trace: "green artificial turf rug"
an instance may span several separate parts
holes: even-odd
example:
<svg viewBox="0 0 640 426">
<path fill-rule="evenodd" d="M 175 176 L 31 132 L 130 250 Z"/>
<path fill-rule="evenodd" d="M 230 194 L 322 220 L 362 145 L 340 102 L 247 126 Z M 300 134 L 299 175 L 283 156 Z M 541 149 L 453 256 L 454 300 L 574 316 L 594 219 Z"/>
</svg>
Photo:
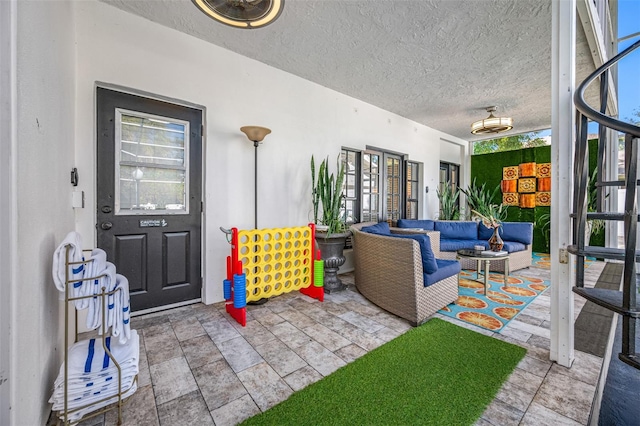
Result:
<svg viewBox="0 0 640 426">
<path fill-rule="evenodd" d="M 439 319 L 433 319 L 411 330 L 356 360 L 317 382 L 293 394 L 290 398 L 263 413 L 244 421 L 244 425 L 473 425 L 494 398 L 503 383 L 526 353 L 525 349 L 466 329 Z"/>
</svg>

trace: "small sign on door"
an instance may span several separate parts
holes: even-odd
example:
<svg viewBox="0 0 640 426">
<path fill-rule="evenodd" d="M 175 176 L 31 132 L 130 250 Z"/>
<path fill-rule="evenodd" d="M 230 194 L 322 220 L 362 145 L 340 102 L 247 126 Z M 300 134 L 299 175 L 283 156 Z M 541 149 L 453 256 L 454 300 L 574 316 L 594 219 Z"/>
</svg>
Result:
<svg viewBox="0 0 640 426">
<path fill-rule="evenodd" d="M 168 226 L 168 224 L 165 219 L 146 219 L 144 220 L 139 220 L 139 227 L 164 227 Z"/>
</svg>

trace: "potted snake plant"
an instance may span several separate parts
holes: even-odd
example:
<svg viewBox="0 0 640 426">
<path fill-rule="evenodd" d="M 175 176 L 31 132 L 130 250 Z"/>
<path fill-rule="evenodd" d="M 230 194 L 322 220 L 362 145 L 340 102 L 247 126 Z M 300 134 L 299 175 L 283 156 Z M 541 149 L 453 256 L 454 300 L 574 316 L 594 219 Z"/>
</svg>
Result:
<svg viewBox="0 0 640 426">
<path fill-rule="evenodd" d="M 325 271 L 324 284 L 325 291 L 329 293 L 336 291 L 344 290 L 346 287 L 338 277 L 337 274 L 339 267 L 343 265 L 346 259 L 343 253 L 346 240 L 350 234 L 347 228 L 345 217 L 343 186 L 345 175 L 345 166 L 338 156 L 337 163 L 337 174 L 329 173 L 328 158 L 322 161 L 316 174 L 315 160 L 312 155 L 311 162 L 312 186 L 312 197 L 314 222 L 317 226 L 316 242 L 320 249 Z"/>
</svg>

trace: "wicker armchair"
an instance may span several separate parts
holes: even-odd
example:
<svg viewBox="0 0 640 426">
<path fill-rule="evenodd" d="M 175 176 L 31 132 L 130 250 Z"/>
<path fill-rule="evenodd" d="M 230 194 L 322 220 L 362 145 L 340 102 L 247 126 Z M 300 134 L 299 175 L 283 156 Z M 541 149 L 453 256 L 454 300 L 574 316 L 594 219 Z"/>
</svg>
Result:
<svg viewBox="0 0 640 426">
<path fill-rule="evenodd" d="M 361 223 L 352 226 L 355 263 L 355 283 L 359 292 L 372 302 L 384 309 L 407 320 L 414 326 L 419 325 L 438 310 L 455 301 L 458 296 L 458 277 L 454 274 L 425 288 L 421 254 L 418 243 L 412 240 L 372 234 L 360 231 L 361 228 L 373 223 Z M 432 238 L 432 247 L 439 242 L 438 238 Z"/>
</svg>

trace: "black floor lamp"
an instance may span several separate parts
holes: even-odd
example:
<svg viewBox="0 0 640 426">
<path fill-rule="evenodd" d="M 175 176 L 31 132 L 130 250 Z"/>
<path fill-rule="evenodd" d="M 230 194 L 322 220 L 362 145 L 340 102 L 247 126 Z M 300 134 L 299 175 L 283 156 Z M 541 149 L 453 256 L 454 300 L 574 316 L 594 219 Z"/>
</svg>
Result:
<svg viewBox="0 0 640 426">
<path fill-rule="evenodd" d="M 271 131 L 270 129 L 264 127 L 254 126 L 245 126 L 240 129 L 243 133 L 245 133 L 249 140 L 253 141 L 255 149 L 254 170 L 254 205 L 255 209 L 254 222 L 254 229 L 258 230 L 258 171 L 257 167 L 258 161 L 258 146 Z M 250 305 L 260 305 L 268 301 L 268 298 L 262 298 L 256 301 L 248 302 L 246 303 Z"/>
<path fill-rule="evenodd" d="M 240 128 L 241 131 L 246 134 L 249 140 L 254 142 L 255 151 L 254 170 L 254 178 L 255 182 L 254 189 L 254 205 L 255 211 L 254 224 L 254 228 L 258 230 L 258 172 L 257 168 L 258 160 L 258 149 L 259 143 L 272 131 L 269 129 L 264 127 L 254 126 L 245 126 Z"/>
</svg>

